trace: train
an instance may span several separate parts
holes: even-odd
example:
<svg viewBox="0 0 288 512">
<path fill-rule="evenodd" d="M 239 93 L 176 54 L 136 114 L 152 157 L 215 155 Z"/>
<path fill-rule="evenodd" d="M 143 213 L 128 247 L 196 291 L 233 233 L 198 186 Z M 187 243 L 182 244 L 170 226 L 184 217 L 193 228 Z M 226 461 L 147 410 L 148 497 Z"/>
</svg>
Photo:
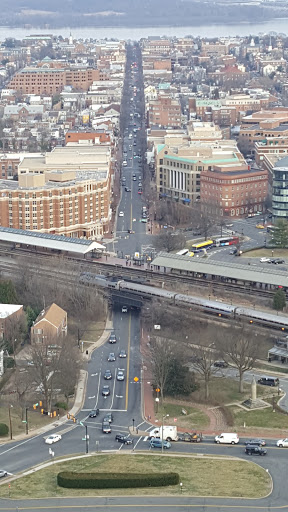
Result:
<svg viewBox="0 0 288 512">
<path fill-rule="evenodd" d="M 87 278 L 87 272 L 80 279 L 83 283 L 87 282 L 106 287 L 112 290 L 124 291 L 133 293 L 144 298 L 156 298 L 170 301 L 174 305 L 195 308 L 205 313 L 215 315 L 219 317 L 227 318 L 238 320 L 244 320 L 251 324 L 255 324 L 269 328 L 284 331 L 288 331 L 288 317 L 257 310 L 250 308 L 242 307 L 215 300 L 209 300 L 194 296 L 182 294 L 175 292 L 140 283 L 128 281 L 125 279 L 114 279 L 105 278 L 91 274 L 94 278 Z"/>
</svg>

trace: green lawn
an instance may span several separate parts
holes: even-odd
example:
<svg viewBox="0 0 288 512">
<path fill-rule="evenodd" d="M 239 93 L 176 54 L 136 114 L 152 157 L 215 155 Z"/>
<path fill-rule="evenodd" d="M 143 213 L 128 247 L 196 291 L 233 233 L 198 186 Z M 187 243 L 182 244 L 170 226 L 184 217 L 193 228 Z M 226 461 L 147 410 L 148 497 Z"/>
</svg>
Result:
<svg viewBox="0 0 288 512">
<path fill-rule="evenodd" d="M 246 427 L 264 428 L 275 429 L 279 429 L 283 430 L 288 428 L 288 415 L 281 413 L 276 409 L 274 413 L 272 407 L 267 408 L 258 410 L 250 411 L 246 411 L 238 407 L 231 407 L 234 417 L 234 423 L 236 427 L 243 427 L 245 422 Z"/>
<path fill-rule="evenodd" d="M 170 425 L 174 424 L 180 427 L 186 428 L 190 431 L 195 430 L 209 426 L 209 419 L 207 415 L 201 410 L 195 407 L 191 407 L 187 405 L 179 405 L 176 403 L 165 402 L 164 405 L 159 407 L 159 411 L 154 415 L 161 423 L 163 415 L 169 414 L 169 418 L 165 418 L 165 423 Z M 185 409 L 187 411 L 187 415 L 182 415 L 182 409 Z M 177 418 L 177 422 L 173 420 Z"/>
<path fill-rule="evenodd" d="M 213 377 L 210 382 L 210 397 L 208 403 L 215 404 L 223 404 L 223 405 L 231 403 L 245 400 L 251 396 L 251 385 L 245 382 L 244 385 L 244 393 L 242 394 L 238 392 L 239 384 L 238 379 L 236 380 L 226 377 Z M 205 403 L 204 393 L 205 391 L 204 383 L 200 381 L 200 389 L 192 394 L 192 399 L 200 403 Z M 257 386 L 257 395 L 262 396 L 267 393 L 267 389 L 263 389 L 265 386 Z"/>
<path fill-rule="evenodd" d="M 240 258 L 240 262 L 241 262 L 241 258 L 245 257 L 250 258 L 257 258 L 268 257 L 268 258 L 272 257 L 276 258 L 277 257 L 288 258 L 288 249 L 282 249 L 260 248 L 262 249 L 257 249 L 243 253 Z M 269 264 L 263 264 L 265 265 L 269 268 Z M 272 252 L 273 250 L 273 254 L 272 256 Z"/>
<path fill-rule="evenodd" d="M 191 457 L 170 456 L 170 454 L 160 455 L 128 455 L 120 454 L 114 455 L 100 454 L 96 456 L 55 464 L 47 468 L 11 482 L 10 498 L 26 499 L 38 497 L 44 498 L 49 497 L 103 496 L 146 495 L 162 496 L 167 495 L 180 496 L 180 486 L 171 486 L 163 488 L 94 490 L 83 490 L 65 489 L 57 486 L 57 473 L 65 470 L 70 471 L 115 472 L 115 467 L 119 473 L 126 472 L 139 472 L 143 473 L 152 472 L 177 472 L 180 476 L 180 480 L 183 484 L 183 495 L 203 496 L 240 497 L 258 498 L 263 497 L 269 493 L 271 486 L 270 478 L 264 469 L 250 462 L 227 459 L 199 459 Z M 7 497 L 8 490 L 6 485 L 0 485 L 0 497 Z"/>
<path fill-rule="evenodd" d="M 29 431 L 36 428 L 39 428 L 48 424 L 51 424 L 57 420 L 57 418 L 48 418 L 48 416 L 41 415 L 40 410 L 28 410 L 28 427 Z M 20 434 L 25 434 L 26 424 L 22 422 L 22 417 L 22 413 L 21 409 L 18 405 L 14 403 L 10 409 L 12 426 L 12 430 L 13 436 Z M 9 426 L 9 404 L 3 404 L 3 401 L 0 408 L 0 423 L 5 423 Z M 2 439 L 10 438 L 10 433 Z M 25 420 L 24 416 L 23 420 Z"/>
</svg>

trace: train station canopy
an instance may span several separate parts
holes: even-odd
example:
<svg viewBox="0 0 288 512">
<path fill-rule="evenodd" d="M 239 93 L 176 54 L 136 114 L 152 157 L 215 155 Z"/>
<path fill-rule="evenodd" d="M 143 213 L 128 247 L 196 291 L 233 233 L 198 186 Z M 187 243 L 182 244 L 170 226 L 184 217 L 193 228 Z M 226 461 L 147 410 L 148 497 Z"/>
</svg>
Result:
<svg viewBox="0 0 288 512">
<path fill-rule="evenodd" d="M 182 275 L 188 272 L 203 274 L 220 277 L 226 280 L 231 280 L 277 286 L 288 288 L 288 272 L 274 267 L 274 265 L 264 266 L 259 262 L 250 265 L 246 264 L 237 264 L 226 262 L 222 264 L 217 261 L 202 258 L 192 257 L 160 252 L 152 262 L 151 264 L 155 267 L 165 268 L 167 272 L 168 269 L 175 270 Z"/>
<path fill-rule="evenodd" d="M 2 227 L 0 225 L 0 242 L 4 242 L 27 245 L 28 246 L 39 247 L 59 251 L 82 254 L 83 255 L 92 251 L 101 252 L 105 250 L 105 246 L 94 241 L 85 239 L 65 237 L 66 236 L 41 233 L 32 231 Z"/>
</svg>

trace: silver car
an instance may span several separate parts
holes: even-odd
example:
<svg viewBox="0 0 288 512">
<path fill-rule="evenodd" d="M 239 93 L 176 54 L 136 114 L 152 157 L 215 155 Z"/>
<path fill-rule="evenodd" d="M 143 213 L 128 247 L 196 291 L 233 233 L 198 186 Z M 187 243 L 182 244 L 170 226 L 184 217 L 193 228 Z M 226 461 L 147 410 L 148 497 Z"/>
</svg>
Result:
<svg viewBox="0 0 288 512">
<path fill-rule="evenodd" d="M 117 375 L 117 377 L 116 377 L 118 381 L 124 381 L 125 378 L 124 373 L 122 370 L 118 370 Z"/>
</svg>

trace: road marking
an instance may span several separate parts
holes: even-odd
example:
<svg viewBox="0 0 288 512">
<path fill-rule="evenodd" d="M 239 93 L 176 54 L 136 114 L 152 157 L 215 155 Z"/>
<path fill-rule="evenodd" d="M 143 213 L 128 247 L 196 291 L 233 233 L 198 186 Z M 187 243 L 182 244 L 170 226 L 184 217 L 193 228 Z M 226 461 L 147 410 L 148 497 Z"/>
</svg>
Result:
<svg viewBox="0 0 288 512">
<path fill-rule="evenodd" d="M 95 395 L 93 396 L 88 397 L 88 399 L 94 399 L 95 397 Z"/>
<path fill-rule="evenodd" d="M 123 398 L 123 396 L 115 395 L 117 399 L 118 398 Z"/>
<path fill-rule="evenodd" d="M 128 399 L 129 381 L 129 374 L 130 358 L 130 354 L 131 336 L 131 311 L 129 314 L 128 339 L 128 343 L 127 358 L 127 371 L 126 390 L 126 400 L 125 407 L 127 411 L 128 409 Z"/>
<path fill-rule="evenodd" d="M 93 373 L 95 374 L 91 374 L 91 377 L 96 376 L 99 374 L 97 373 Z"/>
<path fill-rule="evenodd" d="M 117 370 L 115 367 L 115 371 L 114 380 L 113 387 L 112 398 L 111 405 L 110 409 L 112 409 L 114 398 L 115 391 L 116 379 L 116 374 Z"/>
</svg>

